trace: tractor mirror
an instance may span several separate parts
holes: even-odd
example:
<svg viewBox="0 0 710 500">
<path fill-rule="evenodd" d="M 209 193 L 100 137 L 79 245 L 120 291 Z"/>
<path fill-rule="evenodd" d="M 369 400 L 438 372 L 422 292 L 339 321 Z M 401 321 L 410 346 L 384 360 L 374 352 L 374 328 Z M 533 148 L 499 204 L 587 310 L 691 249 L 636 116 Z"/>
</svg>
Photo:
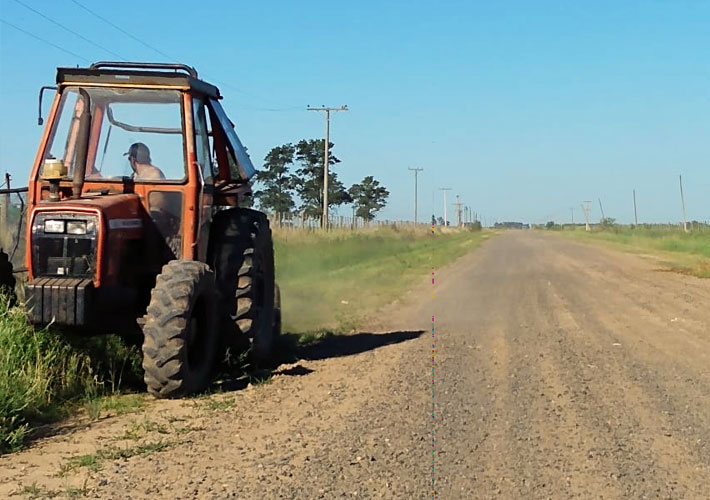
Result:
<svg viewBox="0 0 710 500">
<path fill-rule="evenodd" d="M 39 93 L 38 114 L 38 125 L 43 125 L 42 110 L 42 102 L 43 94 L 45 90 L 57 90 L 57 87 L 51 86 L 42 86 Z"/>
</svg>

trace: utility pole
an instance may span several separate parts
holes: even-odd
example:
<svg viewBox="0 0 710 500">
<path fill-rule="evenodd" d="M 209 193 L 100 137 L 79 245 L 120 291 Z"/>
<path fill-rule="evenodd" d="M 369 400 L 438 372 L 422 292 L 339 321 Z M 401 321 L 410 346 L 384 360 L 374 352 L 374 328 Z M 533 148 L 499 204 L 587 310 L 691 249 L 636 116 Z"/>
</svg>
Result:
<svg viewBox="0 0 710 500">
<path fill-rule="evenodd" d="M 601 218 L 602 224 L 605 220 L 605 217 L 602 205 L 601 199 L 599 197 L 598 202 L 599 200 L 600 212 L 601 210 L 602 220 Z"/>
<path fill-rule="evenodd" d="M 408 170 L 413 171 L 415 180 L 414 185 L 415 188 L 414 193 L 414 222 L 416 226 L 418 219 L 418 210 L 417 206 L 418 202 L 418 173 L 424 170 L 421 168 L 408 168 Z"/>
<path fill-rule="evenodd" d="M 589 221 L 590 209 L 591 201 L 584 201 L 582 205 L 582 209 L 585 217 L 586 225 L 585 223 L 585 228 L 587 232 L 591 231 L 590 224 L 589 226 Z"/>
<path fill-rule="evenodd" d="M 633 196 L 634 216 L 635 224 L 636 226 L 638 225 L 637 208 L 636 199 L 635 188 L 633 191 Z"/>
<path fill-rule="evenodd" d="M 574 207 L 570 207 L 571 213 L 571 222 L 573 226 L 574 224 Z"/>
<path fill-rule="evenodd" d="M 456 195 L 456 203 L 454 204 L 456 208 L 457 226 L 461 226 L 462 225 L 461 208 L 462 204 L 459 200 L 459 195 Z"/>
<path fill-rule="evenodd" d="M 683 222 L 684 232 L 688 232 L 687 224 L 686 211 L 684 199 L 682 180 L 682 175 L 679 176 L 680 184 L 680 190 L 682 206 L 683 214 Z"/>
<path fill-rule="evenodd" d="M 449 191 L 453 188 L 439 188 L 442 192 L 443 190 L 444 206 L 444 227 L 447 227 L 447 221 L 448 223 L 447 214 L 447 191 Z"/>
<path fill-rule="evenodd" d="M 328 107 L 324 106 L 318 107 L 307 107 L 307 111 L 314 111 L 325 112 L 326 120 L 324 152 L 324 168 L 323 203 L 322 228 L 327 230 L 328 224 L 328 180 L 329 158 L 329 134 L 330 114 L 331 112 L 348 111 L 347 104 L 339 107 Z"/>
</svg>

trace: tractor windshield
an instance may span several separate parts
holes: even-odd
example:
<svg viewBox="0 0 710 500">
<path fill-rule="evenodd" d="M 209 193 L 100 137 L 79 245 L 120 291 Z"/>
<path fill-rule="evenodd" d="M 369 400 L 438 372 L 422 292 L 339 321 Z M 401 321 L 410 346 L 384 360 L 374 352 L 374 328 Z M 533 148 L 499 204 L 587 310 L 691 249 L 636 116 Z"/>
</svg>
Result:
<svg viewBox="0 0 710 500">
<path fill-rule="evenodd" d="M 55 120 L 45 158 L 61 159 L 68 169 L 68 177 L 72 176 L 79 139 L 80 123 L 86 111 L 86 99 L 81 95 L 84 90 L 89 97 L 91 120 L 86 169 L 86 182 L 101 181 L 130 177 L 136 182 L 150 182 L 183 181 L 186 176 L 183 133 L 183 123 L 180 91 L 167 90 L 84 87 L 82 92 L 76 87 L 68 87 L 62 94 L 58 116 Z"/>
</svg>

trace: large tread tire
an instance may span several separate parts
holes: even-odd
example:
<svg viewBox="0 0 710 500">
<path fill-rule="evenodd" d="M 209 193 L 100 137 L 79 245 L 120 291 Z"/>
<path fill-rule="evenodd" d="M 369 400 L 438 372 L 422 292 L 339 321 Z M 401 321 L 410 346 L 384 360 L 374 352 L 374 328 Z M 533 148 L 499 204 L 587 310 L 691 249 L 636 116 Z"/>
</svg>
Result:
<svg viewBox="0 0 710 500">
<path fill-rule="evenodd" d="M 221 307 L 226 314 L 229 324 L 223 329 L 227 345 L 238 343 L 238 339 L 228 340 L 236 335 L 230 330 L 236 324 L 236 334 L 251 341 L 251 359 L 258 363 L 268 361 L 272 354 L 275 342 L 274 327 L 274 312 L 275 292 L 273 247 L 269 222 L 265 214 L 254 210 L 241 208 L 223 212 L 218 223 L 213 227 L 216 231 L 214 265 L 217 276 L 217 284 Z"/>
<path fill-rule="evenodd" d="M 216 312 L 214 292 L 215 285 L 214 274 L 207 264 L 193 261 L 173 260 L 164 266 L 151 293 L 151 300 L 146 313 L 144 326 L 143 359 L 144 379 L 149 393 L 159 398 L 177 397 L 203 390 L 209 384 L 216 352 L 218 333 L 216 326 Z"/>
</svg>

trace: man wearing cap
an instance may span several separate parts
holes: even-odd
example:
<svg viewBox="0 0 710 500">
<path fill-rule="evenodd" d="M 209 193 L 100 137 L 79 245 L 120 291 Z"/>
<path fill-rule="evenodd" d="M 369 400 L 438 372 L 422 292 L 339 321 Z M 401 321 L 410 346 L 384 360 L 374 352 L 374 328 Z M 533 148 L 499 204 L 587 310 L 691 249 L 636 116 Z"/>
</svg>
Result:
<svg viewBox="0 0 710 500">
<path fill-rule="evenodd" d="M 138 142 L 131 145 L 128 151 L 123 156 L 127 156 L 132 169 L 134 171 L 136 180 L 166 179 L 164 175 L 160 169 L 151 164 L 150 150 L 145 144 Z"/>
</svg>

